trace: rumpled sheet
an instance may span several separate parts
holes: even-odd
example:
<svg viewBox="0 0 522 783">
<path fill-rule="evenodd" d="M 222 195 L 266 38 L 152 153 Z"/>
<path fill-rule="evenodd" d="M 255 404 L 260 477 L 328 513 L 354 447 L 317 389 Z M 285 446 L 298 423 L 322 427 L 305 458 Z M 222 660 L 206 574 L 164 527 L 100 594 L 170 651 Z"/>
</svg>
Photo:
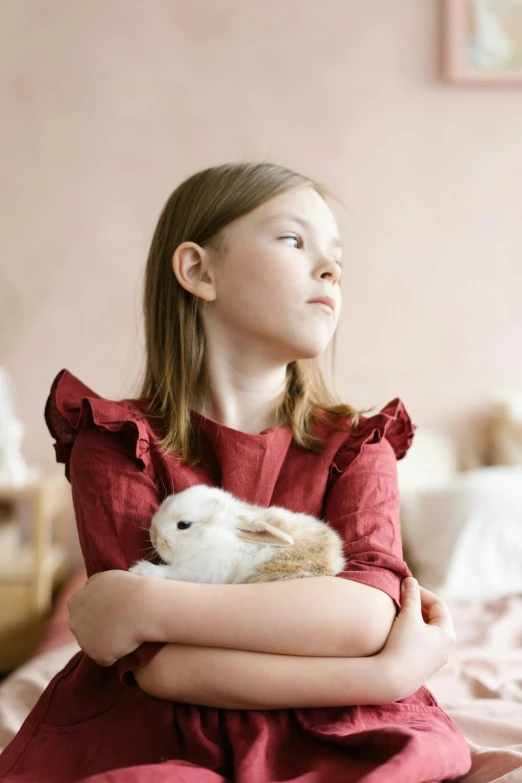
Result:
<svg viewBox="0 0 522 783">
<path fill-rule="evenodd" d="M 450 715 L 466 738 L 472 752 L 472 769 L 459 783 L 522 783 L 522 595 L 485 603 L 449 602 L 457 634 L 457 643 L 450 662 L 428 681 L 427 685 L 437 698 L 441 707 Z M 71 641 L 45 650 L 14 672 L 0 684 L 0 751 L 7 745 L 49 681 L 79 649 L 76 643 Z"/>
<path fill-rule="evenodd" d="M 467 740 L 472 753 L 472 767 L 461 783 L 517 783 L 522 781 L 522 596 L 512 596 L 485 603 L 447 601 L 453 618 L 457 635 L 457 643 L 449 663 L 436 673 L 426 684 L 438 700 L 440 705 L 455 722 Z"/>
</svg>

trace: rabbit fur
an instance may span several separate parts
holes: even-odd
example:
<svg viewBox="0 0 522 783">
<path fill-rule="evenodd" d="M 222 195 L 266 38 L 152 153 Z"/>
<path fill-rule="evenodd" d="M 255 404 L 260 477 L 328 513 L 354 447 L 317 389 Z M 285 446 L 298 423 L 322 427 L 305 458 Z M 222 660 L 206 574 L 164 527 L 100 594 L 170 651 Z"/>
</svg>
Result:
<svg viewBox="0 0 522 783">
<path fill-rule="evenodd" d="M 129 569 L 132 573 L 144 576 L 194 582 L 215 583 L 239 583 L 262 582 L 313 576 L 335 575 L 345 569 L 342 539 L 327 523 L 313 516 L 276 506 L 266 508 L 241 501 L 225 490 L 200 484 L 166 497 L 153 517 L 149 533 L 152 544 L 164 563 L 157 565 L 142 559 Z"/>
</svg>

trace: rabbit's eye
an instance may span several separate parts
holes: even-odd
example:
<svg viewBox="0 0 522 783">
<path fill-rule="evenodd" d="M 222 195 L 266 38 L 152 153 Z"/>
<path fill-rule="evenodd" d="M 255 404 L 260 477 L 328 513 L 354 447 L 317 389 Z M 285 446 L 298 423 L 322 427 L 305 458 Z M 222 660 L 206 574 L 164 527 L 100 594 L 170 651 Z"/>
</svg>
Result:
<svg viewBox="0 0 522 783">
<path fill-rule="evenodd" d="M 183 530 L 188 528 L 191 526 L 191 522 L 181 521 L 177 523 L 177 527 L 178 529 Z"/>
</svg>

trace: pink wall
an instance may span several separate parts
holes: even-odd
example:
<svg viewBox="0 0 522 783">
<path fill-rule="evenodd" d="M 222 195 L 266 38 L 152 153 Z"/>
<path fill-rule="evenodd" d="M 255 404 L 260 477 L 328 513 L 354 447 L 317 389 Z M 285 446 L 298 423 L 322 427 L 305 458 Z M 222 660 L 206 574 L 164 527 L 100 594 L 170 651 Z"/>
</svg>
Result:
<svg viewBox="0 0 522 783">
<path fill-rule="evenodd" d="M 326 182 L 348 207 L 337 211 L 348 249 L 336 385 L 345 398 L 358 406 L 381 405 L 400 395 L 417 423 L 474 437 L 494 384 L 522 386 L 521 335 L 522 90 L 518 89 L 461 89 L 441 83 L 438 73 L 438 4 L 433 0 L 375 0 L 371 3 L 324 0 L 185 2 L 171 0 L 80 2 L 20 0 L 2 5 L 0 31 L 5 115 L 1 127 L 3 157 L 0 363 L 8 369 L 15 383 L 18 413 L 28 427 L 23 449 L 27 460 L 53 467 L 54 455 L 42 412 L 52 377 L 64 366 L 102 395 L 118 398 L 130 393 L 142 360 L 140 284 L 152 231 L 166 197 L 181 180 L 198 169 L 228 160 L 265 159 L 287 165 Z"/>
</svg>

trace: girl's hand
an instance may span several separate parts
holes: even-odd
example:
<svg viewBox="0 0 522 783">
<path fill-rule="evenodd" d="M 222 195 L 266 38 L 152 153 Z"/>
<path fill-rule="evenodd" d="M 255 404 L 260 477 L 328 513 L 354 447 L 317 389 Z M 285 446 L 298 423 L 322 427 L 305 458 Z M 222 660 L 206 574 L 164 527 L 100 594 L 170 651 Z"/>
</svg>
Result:
<svg viewBox="0 0 522 783">
<path fill-rule="evenodd" d="M 448 607 L 438 596 L 415 583 L 416 589 L 410 590 L 406 589 L 406 583 L 413 578 L 409 577 L 402 582 L 401 601 L 402 607 L 395 619 L 384 647 L 378 655 L 385 663 L 395 691 L 399 694 L 395 700 L 403 699 L 414 693 L 437 671 L 448 662 L 452 648 L 456 640 L 453 623 Z"/>
<path fill-rule="evenodd" d="M 141 622 L 146 616 L 146 611 L 144 606 L 145 580 L 138 576 L 123 570 L 112 570 L 97 573 L 90 577 L 85 585 L 72 593 L 67 602 L 70 617 L 69 626 L 83 651 L 97 663 L 103 666 L 110 666 L 120 658 L 136 649 L 144 640 L 140 631 Z"/>
</svg>

